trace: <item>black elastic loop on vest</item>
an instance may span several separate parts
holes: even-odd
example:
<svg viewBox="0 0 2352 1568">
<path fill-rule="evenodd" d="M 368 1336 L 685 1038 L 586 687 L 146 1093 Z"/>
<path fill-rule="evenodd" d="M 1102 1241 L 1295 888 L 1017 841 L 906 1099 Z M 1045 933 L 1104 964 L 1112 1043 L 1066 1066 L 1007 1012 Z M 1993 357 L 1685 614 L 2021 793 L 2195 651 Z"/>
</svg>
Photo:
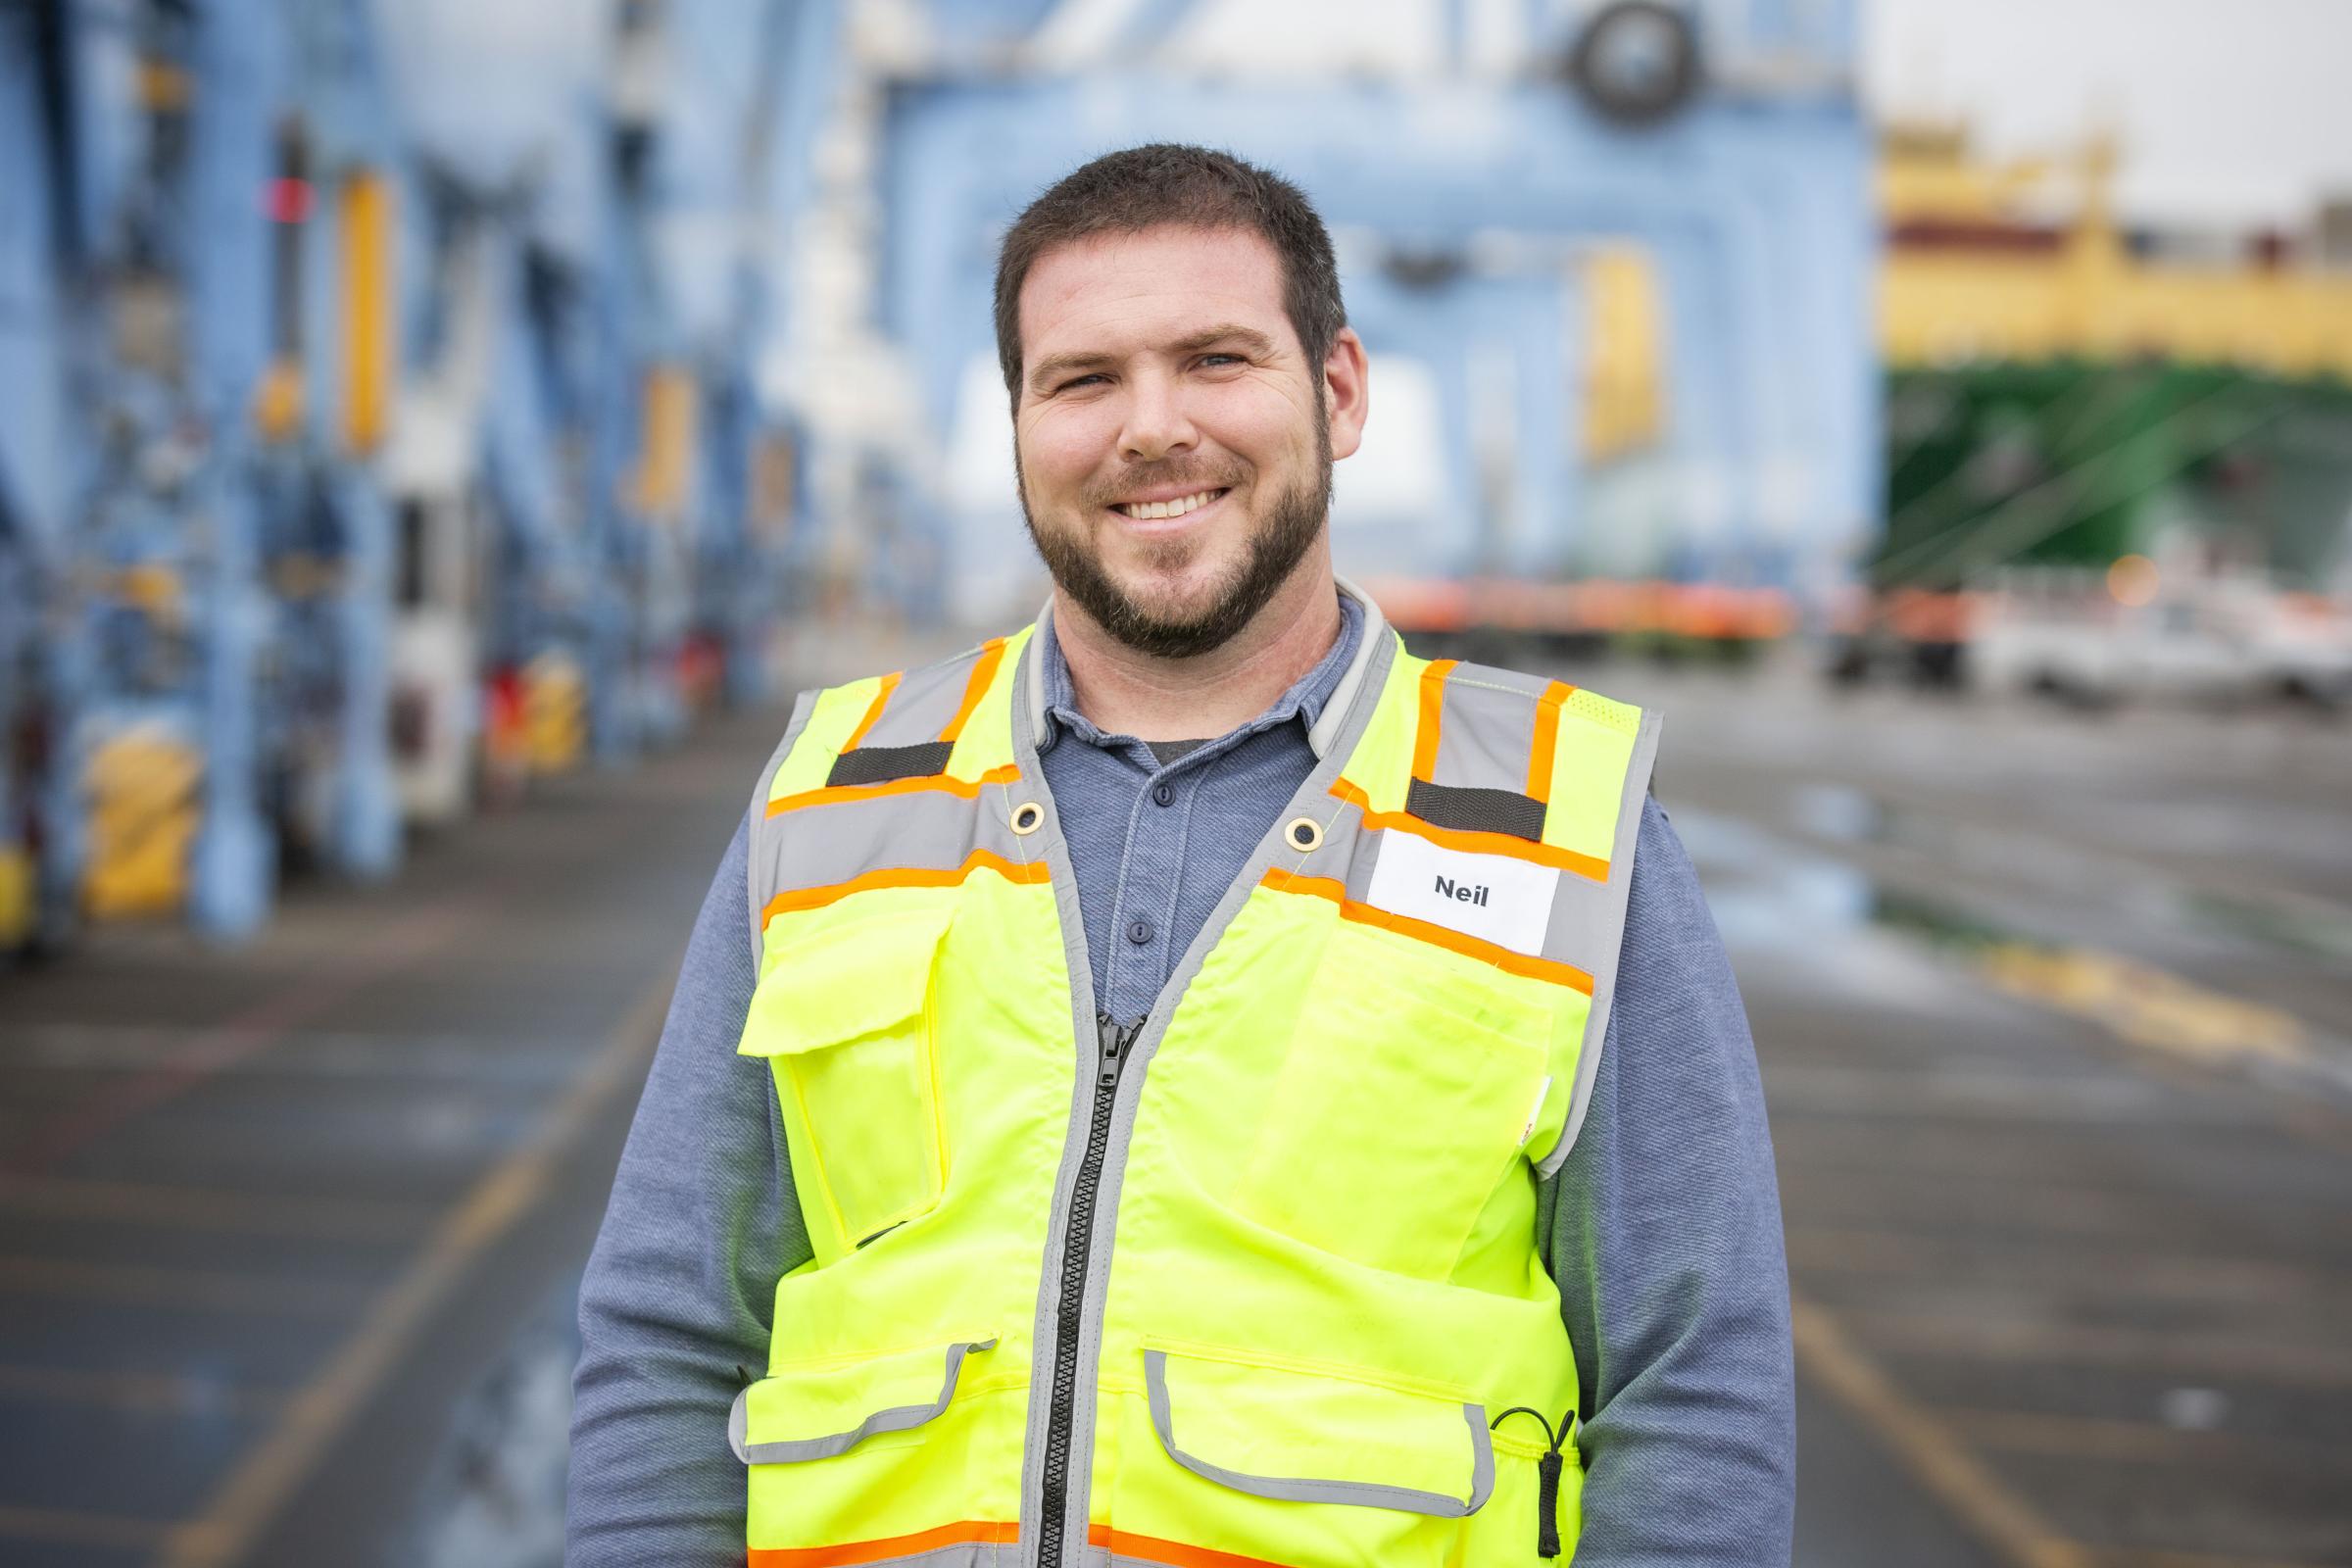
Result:
<svg viewBox="0 0 2352 1568">
<path fill-rule="evenodd" d="M 908 778 L 934 776 L 944 772 L 955 746 L 950 742 L 933 742 L 909 746 L 858 748 L 839 755 L 828 774 L 827 787 L 883 783 Z"/>
<path fill-rule="evenodd" d="M 1406 811 L 1431 825 L 1453 830 L 1497 833 L 1541 843 L 1546 807 L 1529 796 L 1506 790 L 1436 785 L 1415 777 L 1408 785 Z"/>
<path fill-rule="evenodd" d="M 1560 1552 L 1560 1542 L 1557 1527 L 1557 1497 L 1564 1462 L 1562 1453 L 1556 1447 L 1542 1456 L 1539 1462 L 1540 1482 L 1538 1555 L 1546 1559 L 1558 1558 Z"/>
<path fill-rule="evenodd" d="M 1525 1414 L 1538 1420 L 1546 1435 L 1547 1449 L 1539 1459 L 1539 1505 L 1538 1555 L 1545 1559 L 1558 1558 L 1561 1549 L 1557 1526 L 1557 1497 L 1565 1463 L 1561 1447 L 1572 1429 L 1573 1416 L 1565 1416 L 1556 1431 L 1545 1416 L 1531 1407 L 1510 1407 L 1494 1417 L 1490 1424 L 1490 1431 L 1512 1414 Z"/>
</svg>

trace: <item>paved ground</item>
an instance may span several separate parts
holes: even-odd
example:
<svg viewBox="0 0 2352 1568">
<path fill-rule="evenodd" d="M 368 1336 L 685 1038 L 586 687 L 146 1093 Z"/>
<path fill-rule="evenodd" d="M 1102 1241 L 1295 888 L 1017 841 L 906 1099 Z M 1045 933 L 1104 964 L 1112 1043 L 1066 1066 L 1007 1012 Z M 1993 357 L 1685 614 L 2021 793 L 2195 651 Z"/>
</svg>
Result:
<svg viewBox="0 0 2352 1568">
<path fill-rule="evenodd" d="M 1703 869 L 1754 1017 L 1772 1104 L 1800 1316 L 1800 1563 L 1807 1568 L 2217 1568 L 2352 1563 L 2352 730 L 2280 714 L 2069 716 L 1873 696 L 1840 705 L 1796 675 L 1718 682 L 1622 667 L 1591 672 L 1595 685 L 1671 710 L 1660 792 Z M 170 932 L 109 932 L 50 970 L 0 977 L 0 1563 L 23 1565 L 363 1563 L 498 1568 L 551 1562 L 569 1298 L 690 916 L 778 718 L 732 717 L 632 772 L 562 780 L 526 809 L 444 834 L 385 889 L 302 892 L 255 947 L 221 955 Z"/>
<path fill-rule="evenodd" d="M 40 1564 L 389 1563 L 465 1394 L 479 1387 L 584 1257 L 692 916 L 782 719 L 774 713 L 732 717 L 632 771 L 557 780 L 523 810 L 465 825 L 422 847 L 392 887 L 298 893 L 260 943 L 223 955 L 172 932 L 108 932 L 54 968 L 0 979 L 0 1563 Z"/>
<path fill-rule="evenodd" d="M 1943 704 L 1888 692 L 1836 704 L 1798 678 L 1713 682 L 1611 670 L 1593 682 L 1644 691 L 1671 711 L 1659 792 L 1701 866 L 1754 1020 L 1774 1122 L 1805 1375 L 1799 1562 L 1822 1565 L 1964 1562 L 2199 1568 L 2260 1563 L 2352 1563 L 2352 727 L 2289 712 L 2079 714 Z M 1943 1544 L 1864 1477 L 1886 1454 L 1974 1548 Z"/>
</svg>

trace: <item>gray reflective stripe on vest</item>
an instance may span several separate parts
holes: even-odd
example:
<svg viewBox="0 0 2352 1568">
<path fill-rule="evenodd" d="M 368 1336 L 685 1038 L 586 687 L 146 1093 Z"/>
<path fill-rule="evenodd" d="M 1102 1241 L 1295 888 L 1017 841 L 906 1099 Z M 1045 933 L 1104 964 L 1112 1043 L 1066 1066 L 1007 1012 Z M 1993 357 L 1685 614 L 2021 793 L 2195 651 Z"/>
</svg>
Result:
<svg viewBox="0 0 2352 1568">
<path fill-rule="evenodd" d="M 1623 917 L 1623 893 L 1613 865 L 1611 882 L 1599 885 L 1569 872 L 1559 875 L 1540 956 L 1590 972 L 1605 954 L 1613 963 L 1618 927 Z M 1362 811 L 1351 803 L 1334 798 L 1314 818 L 1323 831 L 1323 843 L 1315 850 L 1298 852 L 1282 862 L 1283 868 L 1300 876 L 1341 881 L 1349 900 L 1367 904 L 1382 846 L 1397 828 L 1369 834 L 1362 829 Z M 1635 766 L 1646 782 L 1647 755 L 1636 750 Z M 1600 990 L 1600 975 L 1594 972 L 1595 992 Z M 1630 839 L 1621 853 L 1630 855 Z"/>
<path fill-rule="evenodd" d="M 1023 789 L 1024 782 L 982 785 L 976 798 L 942 790 L 920 790 L 796 808 L 765 819 L 754 842 L 755 923 L 777 891 L 833 887 L 874 868 L 953 870 L 978 848 L 1019 864 L 1036 858 L 1035 840 L 1012 832 L 1010 817 L 1020 804 L 1040 800 L 1037 791 Z"/>
<path fill-rule="evenodd" d="M 1382 1484 L 1260 1477 L 1229 1470 L 1185 1452 L 1178 1446 L 1172 1428 L 1170 1401 L 1165 1382 L 1165 1351 L 1146 1349 L 1145 1358 L 1149 1404 L 1157 1435 L 1168 1455 L 1188 1470 L 1236 1491 L 1279 1500 L 1334 1503 L 1377 1507 L 1442 1517 L 1466 1517 L 1481 1508 L 1494 1489 L 1494 1465 L 1490 1433 L 1481 1404 L 1465 1404 L 1463 1408 L 1472 1443 L 1474 1465 L 1469 1497 Z"/>
<path fill-rule="evenodd" d="M 1359 587 L 1344 575 L 1335 578 L 1338 591 L 1356 602 L 1363 615 L 1356 650 L 1308 734 L 1310 748 L 1318 760 L 1329 753 L 1367 679 L 1390 668 L 1397 641 L 1378 605 Z"/>
<path fill-rule="evenodd" d="M 808 1439 L 747 1445 L 749 1385 L 738 1394 L 730 1412 L 727 1431 L 730 1446 L 739 1460 L 747 1464 L 793 1463 L 831 1457 L 845 1452 L 869 1436 L 919 1427 L 943 1413 L 953 1396 L 966 1353 L 994 1348 L 999 1342 L 994 1338 L 987 1341 L 955 1344 L 947 1348 L 944 1384 L 937 1399 L 930 1404 L 894 1407 L 871 1413 L 855 1428 L 842 1433 Z"/>
<path fill-rule="evenodd" d="M 865 1556 L 861 1552 L 875 1548 L 871 1544 L 852 1543 L 841 1548 L 843 1556 L 823 1555 L 814 1560 L 854 1562 L 860 1568 L 1014 1568 L 1020 1561 L 1024 1544 L 974 1542 L 954 1544 L 884 1556 Z M 1164 1568 L 1164 1565 L 1129 1558 L 1107 1557 L 1098 1552 L 1090 1552 L 1086 1559 L 1087 1568 L 1110 1568 L 1111 1563 L 1126 1568 Z M 824 1552 L 828 1548 L 805 1548 Z"/>
<path fill-rule="evenodd" d="M 1570 965 L 1592 976 L 1592 990 L 1569 1106 L 1560 1139 L 1534 1163 L 1541 1176 L 1556 1175 L 1584 1122 L 1604 1044 L 1621 946 L 1637 838 L 1658 741 L 1659 715 L 1644 710 L 1623 780 L 1606 882 L 1600 885 L 1571 871 L 1558 876 L 1542 956 Z M 1433 781 L 1451 790 L 1524 792 L 1539 702 L 1551 683 L 1538 676 L 1462 663 L 1446 677 Z M 1360 856 L 1348 868 L 1349 896 L 1361 898 L 1374 866 Z"/>
<path fill-rule="evenodd" d="M 888 699 L 878 720 L 859 742 L 860 749 L 906 747 L 935 742 L 958 710 L 980 651 L 975 649 L 937 663 L 906 672 Z"/>
<path fill-rule="evenodd" d="M 1601 903 L 1579 909 L 1579 918 L 1595 921 L 1599 935 L 1587 965 L 1593 985 L 1570 1108 L 1559 1141 L 1534 1165 L 1541 1176 L 1549 1177 L 1558 1172 L 1578 1135 L 1590 1105 L 1592 1089 L 1604 1048 L 1621 950 L 1638 838 L 1662 725 L 1662 716 L 1653 710 L 1643 710 L 1626 770 L 1605 889 L 1584 888 L 1585 894 L 1599 893 Z M 1564 900 L 1577 877 L 1562 876 L 1560 898 Z M 1561 904 L 1555 901 L 1554 921 L 1560 920 Z"/>
<path fill-rule="evenodd" d="M 1517 794 L 1526 789 L 1539 700 L 1552 682 L 1540 677 L 1481 665 L 1459 664 L 1446 678 L 1440 720 L 1440 745 L 1430 782 L 1444 787 L 1499 790 Z"/>
<path fill-rule="evenodd" d="M 765 847 L 768 837 L 764 817 L 775 773 L 787 760 L 812 716 L 820 691 L 812 688 L 798 693 L 782 739 L 761 770 L 749 808 L 747 831 L 747 892 L 754 975 L 760 972 L 763 951 L 763 909 L 775 884 Z"/>
<path fill-rule="evenodd" d="M 1599 884 L 1568 871 L 1558 877 L 1541 956 L 1584 970 L 1594 982 L 1572 1095 L 1560 1139 L 1534 1163 L 1545 1178 L 1558 1172 L 1585 1118 L 1603 1047 L 1621 948 L 1637 838 L 1657 747 L 1661 716 L 1644 710 L 1623 779 L 1607 882 Z M 1448 789 L 1524 791 L 1538 700 L 1551 683 L 1538 677 L 1477 665 L 1460 665 L 1446 679 L 1435 774 Z M 1341 880 L 1350 900 L 1367 903 L 1382 845 L 1396 828 L 1367 835 L 1357 807 L 1335 799 L 1332 810 L 1316 814 L 1325 842 L 1315 851 L 1298 853 L 1283 864 L 1298 875 Z"/>
<path fill-rule="evenodd" d="M 754 806 L 748 872 L 755 962 L 761 954 L 762 911 L 783 891 L 834 886 L 872 868 L 953 869 L 975 849 L 985 849 L 1019 863 L 1034 858 L 1007 825 L 1012 807 L 1034 796 L 1019 794 L 1019 786 L 983 785 L 977 800 L 948 791 L 914 791 L 863 801 L 829 801 L 820 808 L 808 808 L 767 815 L 768 796 L 774 773 L 805 730 L 818 692 L 803 693 L 783 744 L 764 771 Z M 858 751 L 933 742 L 959 710 L 981 649 L 905 674 Z"/>
<path fill-rule="evenodd" d="M 844 1544 L 838 1560 L 857 1562 L 860 1568 L 1016 1568 L 1029 1543 L 1011 1542 L 999 1543 L 975 1542 L 945 1544 L 888 1556 L 865 1556 L 862 1551 L 874 1549 L 869 1544 Z M 1135 1556 L 1091 1545 L 1080 1551 L 1067 1552 L 1065 1560 L 1089 1568 L 1168 1568 L 1163 1559 Z"/>
</svg>

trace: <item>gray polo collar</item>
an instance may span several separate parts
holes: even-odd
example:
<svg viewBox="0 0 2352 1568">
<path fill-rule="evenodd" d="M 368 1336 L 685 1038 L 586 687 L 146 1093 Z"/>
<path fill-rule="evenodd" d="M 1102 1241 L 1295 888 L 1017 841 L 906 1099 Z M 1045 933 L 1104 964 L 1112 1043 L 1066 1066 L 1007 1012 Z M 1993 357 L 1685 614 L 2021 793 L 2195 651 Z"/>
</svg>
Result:
<svg viewBox="0 0 2352 1568">
<path fill-rule="evenodd" d="M 1385 661 L 1390 647 L 1389 627 L 1378 606 L 1364 591 L 1344 576 L 1334 576 L 1338 591 L 1356 602 L 1362 612 L 1362 625 L 1353 655 L 1306 736 L 1311 750 L 1319 760 L 1326 753 L 1371 668 L 1376 650 Z M 1024 691 L 1031 736 L 1044 736 L 1049 718 L 1044 661 L 1038 654 L 1039 645 L 1034 635 L 1024 654 Z M 1034 625 L 1042 633 L 1052 620 L 1052 601 L 1050 597 Z"/>
</svg>

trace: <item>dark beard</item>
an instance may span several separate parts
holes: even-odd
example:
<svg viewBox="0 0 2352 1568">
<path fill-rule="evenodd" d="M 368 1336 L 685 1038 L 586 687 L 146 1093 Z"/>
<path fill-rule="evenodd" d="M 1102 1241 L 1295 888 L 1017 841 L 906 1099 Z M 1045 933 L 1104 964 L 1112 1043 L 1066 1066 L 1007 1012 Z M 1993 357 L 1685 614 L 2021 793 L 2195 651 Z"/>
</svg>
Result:
<svg viewBox="0 0 2352 1568">
<path fill-rule="evenodd" d="M 1274 496 L 1262 525 L 1250 538 L 1245 560 L 1218 588 L 1206 609 L 1191 619 L 1170 619 L 1151 613 L 1121 589 L 1074 537 L 1041 533 L 1029 507 L 1015 450 L 1016 484 L 1031 539 L 1057 587 L 1118 642 L 1140 654 L 1159 659 L 1191 659 L 1220 648 L 1249 624 L 1286 581 L 1321 534 L 1329 510 L 1333 467 L 1326 422 L 1317 418 L 1320 484 L 1311 481 Z"/>
</svg>

